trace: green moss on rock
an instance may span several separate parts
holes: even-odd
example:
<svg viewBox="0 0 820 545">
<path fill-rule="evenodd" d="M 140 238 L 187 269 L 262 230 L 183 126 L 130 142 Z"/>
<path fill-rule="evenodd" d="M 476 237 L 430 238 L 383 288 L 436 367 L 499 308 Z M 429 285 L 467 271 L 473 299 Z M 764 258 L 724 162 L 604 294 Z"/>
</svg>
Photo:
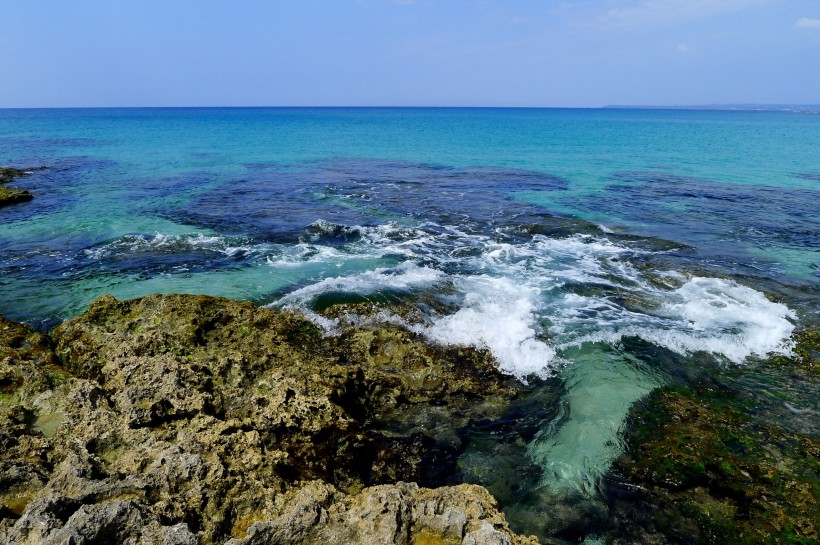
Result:
<svg viewBox="0 0 820 545">
<path fill-rule="evenodd" d="M 27 190 L 2 187 L 2 185 L 12 181 L 17 177 L 26 176 L 37 170 L 43 170 L 47 167 L 39 167 L 23 169 L 19 169 L 4 167 L 0 167 L 0 207 L 11 205 L 31 200 L 34 196 Z"/>
<path fill-rule="evenodd" d="M 341 324 L 337 335 L 329 336 L 303 316 L 221 298 L 190 295 L 155 295 L 124 302 L 104 295 L 91 304 L 87 312 L 58 326 L 48 338 L 11 322 L 0 322 L 0 355 L 9 354 L 0 367 L 3 392 L 9 399 L 0 435 L 8 461 L 31 460 L 23 479 L 7 471 L 6 489 L 15 493 L 0 509 L 0 540 L 51 540 L 28 521 L 68 520 L 63 511 L 82 507 L 85 528 L 115 520 L 120 543 L 160 543 L 171 530 L 162 524 L 183 525 L 199 543 L 223 543 L 232 538 L 252 540 L 260 525 L 292 533 L 287 543 L 344 543 L 346 534 L 381 540 L 364 522 L 341 522 L 329 530 L 319 523 L 344 505 L 358 506 L 364 521 L 383 512 L 373 498 L 396 498 L 396 516 L 403 520 L 397 543 L 409 543 L 414 518 L 407 499 L 427 491 L 393 485 L 373 492 L 372 485 L 411 481 L 430 486 L 444 485 L 462 448 L 459 431 L 475 420 L 498 417 L 522 386 L 499 373 L 488 351 L 434 346 L 405 328 L 376 320 Z M 488 506 L 467 516 L 464 532 L 481 531 L 483 518 L 504 519 Z M 299 521 L 287 518 L 305 508 L 319 516 L 309 529 L 298 530 Z M 497 539 L 519 542 L 503 525 Z M 71 524 L 67 522 L 59 531 L 69 536 Z M 440 490 L 455 502 L 460 494 Z"/>
<path fill-rule="evenodd" d="M 768 359 L 767 363 L 774 365 L 801 369 L 813 375 L 820 375 L 820 327 L 810 327 L 801 330 L 795 333 L 792 338 L 794 345 L 792 356 L 777 355 Z"/>
<path fill-rule="evenodd" d="M 40 333 L 34 332 L 22 324 L 10 321 L 0 316 L 0 531 L 3 526 L 3 519 L 12 520 L 20 516 L 25 508 L 47 482 L 51 467 L 49 456 L 50 444 L 37 428 L 38 409 L 37 400 L 46 392 L 63 382 L 67 375 L 57 364 L 57 360 L 51 349 L 48 337 Z"/>
<path fill-rule="evenodd" d="M 628 452 L 616 465 L 617 471 L 641 492 L 615 505 L 622 525 L 620 530 L 635 543 L 641 543 L 646 534 L 660 534 L 668 543 L 713 543 L 766 544 L 816 543 L 820 536 L 820 444 L 815 439 L 757 423 L 716 397 L 697 395 L 682 388 L 665 388 L 655 392 L 635 409 L 632 431 L 627 435 Z M 636 514 L 637 505 L 655 512 L 647 518 Z"/>
<path fill-rule="evenodd" d="M 33 195 L 26 190 L 16 189 L 12 189 L 0 186 L 0 207 L 19 203 L 28 201 L 33 199 Z"/>
</svg>

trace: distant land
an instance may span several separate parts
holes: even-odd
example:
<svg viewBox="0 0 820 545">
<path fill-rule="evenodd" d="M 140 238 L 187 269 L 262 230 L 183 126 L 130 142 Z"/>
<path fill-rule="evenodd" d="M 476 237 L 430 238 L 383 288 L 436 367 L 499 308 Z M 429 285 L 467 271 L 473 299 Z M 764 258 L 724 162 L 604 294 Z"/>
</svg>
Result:
<svg viewBox="0 0 820 545">
<path fill-rule="evenodd" d="M 648 105 L 608 105 L 603 107 L 606 109 L 654 109 L 677 110 L 721 110 L 744 111 L 774 111 L 787 112 L 810 113 L 820 114 L 820 104 L 808 104 L 804 105 L 788 104 L 708 104 L 706 105 L 674 105 L 670 106 Z"/>
</svg>

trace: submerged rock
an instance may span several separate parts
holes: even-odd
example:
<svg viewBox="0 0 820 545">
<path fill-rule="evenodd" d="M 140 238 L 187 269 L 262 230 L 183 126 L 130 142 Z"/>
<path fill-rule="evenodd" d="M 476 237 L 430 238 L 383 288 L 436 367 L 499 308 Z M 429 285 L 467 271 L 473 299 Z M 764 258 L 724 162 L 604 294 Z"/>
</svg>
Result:
<svg viewBox="0 0 820 545">
<path fill-rule="evenodd" d="M 158 295 L 122 302 L 105 295 L 91 304 L 87 312 L 57 327 L 50 338 L 4 320 L 0 323 L 0 491 L 0 543 L 268 543 L 525 544 L 536 540 L 513 535 L 489 493 L 473 485 L 448 486 L 457 455 L 462 449 L 460 430 L 477 419 L 497 418 L 518 392 L 519 384 L 499 374 L 488 351 L 433 346 L 400 326 L 375 323 L 342 326 L 338 335 L 329 337 L 302 316 L 220 298 L 183 295 Z"/>
<path fill-rule="evenodd" d="M 735 408 L 720 393 L 698 392 L 669 387 L 656 391 L 634 409 L 632 430 L 626 436 L 628 451 L 615 465 L 622 481 L 613 495 L 612 518 L 615 527 L 613 543 L 792 544 L 817 543 L 820 538 L 820 445 L 816 439 L 757 422 Z"/>
<path fill-rule="evenodd" d="M 820 375 L 820 327 L 815 326 L 802 329 L 792 335 L 792 341 L 794 345 L 793 354 L 789 356 L 779 355 L 774 356 L 766 360 L 766 364 L 796 368 L 814 376 Z"/>
</svg>

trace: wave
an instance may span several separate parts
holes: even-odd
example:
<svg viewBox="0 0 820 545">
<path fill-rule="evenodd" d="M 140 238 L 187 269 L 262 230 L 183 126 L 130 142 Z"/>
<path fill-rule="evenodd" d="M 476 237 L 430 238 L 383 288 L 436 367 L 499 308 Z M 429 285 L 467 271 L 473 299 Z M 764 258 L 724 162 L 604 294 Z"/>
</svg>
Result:
<svg viewBox="0 0 820 545">
<path fill-rule="evenodd" d="M 790 352 L 788 339 L 794 328 L 795 313 L 783 304 L 770 301 L 761 293 L 730 280 L 692 276 L 676 271 L 658 271 L 636 266 L 633 261 L 661 253 L 599 236 L 581 234 L 558 238 L 536 235 L 516 240 L 498 232 L 497 237 L 467 233 L 456 227 L 430 223 L 410 229 L 391 224 L 374 227 L 344 227 L 315 223 L 312 231 L 331 235 L 357 233 L 341 246 L 297 245 L 294 256 L 279 256 L 271 263 L 282 264 L 284 259 L 309 260 L 398 257 L 402 264 L 324 278 L 286 295 L 271 305 L 299 308 L 314 315 L 330 333 L 337 324 L 313 313 L 311 305 L 323 295 L 344 293 L 365 296 L 387 291 L 415 294 L 422 292 L 442 300 L 441 308 L 456 308 L 448 314 L 430 310 L 425 324 L 404 324 L 437 343 L 474 346 L 491 350 L 503 371 L 523 379 L 532 375 L 548 377 L 562 366 L 561 352 L 584 343 L 617 343 L 631 335 L 681 354 L 704 351 L 740 365 L 748 356 Z"/>
</svg>

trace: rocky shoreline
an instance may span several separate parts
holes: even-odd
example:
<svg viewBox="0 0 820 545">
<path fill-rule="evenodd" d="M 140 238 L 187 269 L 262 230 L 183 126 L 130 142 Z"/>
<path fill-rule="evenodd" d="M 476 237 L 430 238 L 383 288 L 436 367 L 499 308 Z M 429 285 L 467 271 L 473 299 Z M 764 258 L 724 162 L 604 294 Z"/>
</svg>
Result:
<svg viewBox="0 0 820 545">
<path fill-rule="evenodd" d="M 443 472 L 460 448 L 457 430 L 475 419 L 496 417 L 517 393 L 516 383 L 496 372 L 490 353 L 464 348 L 448 349 L 431 346 L 404 329 L 387 324 L 347 325 L 334 337 L 322 337 L 320 330 L 301 316 L 219 298 L 181 295 L 156 295 L 123 303 L 105 295 L 91 304 L 87 312 L 58 326 L 49 337 L 3 319 L 0 329 L 0 539 L 3 543 L 244 544 L 302 543 L 489 544 L 534 544 L 536 539 L 514 535 L 489 492 L 475 485 L 441 486 Z"/>
<path fill-rule="evenodd" d="M 516 534 L 490 493 L 479 485 L 458 483 L 458 458 L 468 445 L 465 432 L 477 423 L 501 422 L 527 394 L 523 384 L 500 373 L 489 351 L 435 345 L 385 318 L 384 307 L 367 304 L 329 306 L 323 313 L 341 324 L 331 336 L 302 316 L 217 297 L 186 295 L 154 295 L 125 302 L 103 295 L 83 313 L 45 334 L 0 317 L 0 544 L 324 544 L 383 543 L 409 545 L 534 545 L 538 538 Z M 633 407 L 625 439 L 627 449 L 604 486 L 609 520 L 595 529 L 606 543 L 812 543 L 818 540 L 820 445 L 813 437 L 750 418 L 756 407 L 739 398 L 712 376 L 660 389 Z M 761 365 L 800 374 L 800 381 L 817 381 L 819 336 L 817 328 L 798 333 L 794 358 L 775 357 Z M 412 323 L 413 308 L 390 308 Z M 567 543 L 550 535 L 540 536 L 543 543 Z"/>
</svg>

